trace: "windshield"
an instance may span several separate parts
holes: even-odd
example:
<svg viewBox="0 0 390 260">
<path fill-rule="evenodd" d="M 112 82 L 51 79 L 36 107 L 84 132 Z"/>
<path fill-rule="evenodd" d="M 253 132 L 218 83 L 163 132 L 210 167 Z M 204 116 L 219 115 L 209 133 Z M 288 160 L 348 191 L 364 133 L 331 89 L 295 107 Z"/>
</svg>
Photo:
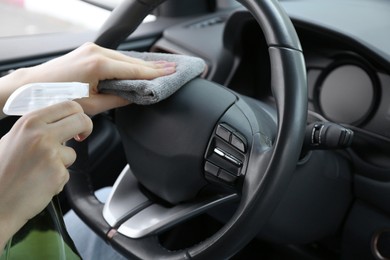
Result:
<svg viewBox="0 0 390 260">
<path fill-rule="evenodd" d="M 5 37 L 10 37 L 31 35 L 66 32 L 79 32 L 87 30 L 98 30 L 103 23 L 109 17 L 110 11 L 83 1 L 77 0 L 0 0 L 0 19 L 1 23 L 0 30 L 0 38 Z M 99 2 L 107 2 L 107 5 L 118 5 L 122 0 L 102 0 Z"/>
</svg>

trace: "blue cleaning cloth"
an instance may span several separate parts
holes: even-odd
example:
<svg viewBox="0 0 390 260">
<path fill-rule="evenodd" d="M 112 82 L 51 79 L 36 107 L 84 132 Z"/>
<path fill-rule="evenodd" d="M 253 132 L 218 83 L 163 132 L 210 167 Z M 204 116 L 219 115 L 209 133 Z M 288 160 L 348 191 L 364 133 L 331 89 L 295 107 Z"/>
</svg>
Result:
<svg viewBox="0 0 390 260">
<path fill-rule="evenodd" d="M 98 86 L 98 91 L 104 93 L 108 93 L 120 96 L 135 104 L 146 105 L 153 104 L 165 99 L 171 95 L 187 82 L 205 72 L 206 66 L 204 60 L 196 57 L 182 55 L 161 53 L 141 52 L 132 52 L 123 52 L 127 55 L 147 61 L 159 61 L 163 60 L 169 62 L 176 62 L 176 71 L 175 73 L 150 80 L 109 80 L 101 81 Z"/>
</svg>

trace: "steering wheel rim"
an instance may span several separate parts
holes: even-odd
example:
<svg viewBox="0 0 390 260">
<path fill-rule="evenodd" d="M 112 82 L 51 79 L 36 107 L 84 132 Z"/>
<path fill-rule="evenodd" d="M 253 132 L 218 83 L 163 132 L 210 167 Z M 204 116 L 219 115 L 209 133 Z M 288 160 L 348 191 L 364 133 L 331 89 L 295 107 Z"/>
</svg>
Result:
<svg viewBox="0 0 390 260">
<path fill-rule="evenodd" d="M 250 158 L 239 205 L 231 219 L 218 231 L 213 235 L 200 243 L 189 248 L 172 252 L 161 247 L 156 236 L 152 236 L 140 239 L 130 239 L 119 234 L 110 235 L 110 228 L 101 215 L 103 207 L 92 194 L 89 188 L 88 175 L 87 169 L 80 167 L 73 167 L 70 171 L 76 171 L 67 186 L 66 191 L 72 207 L 81 218 L 85 222 L 100 236 L 108 241 L 112 246 L 125 255 L 143 259 L 192 259 L 217 259 L 231 257 L 256 235 L 258 231 L 254 226 L 259 228 L 266 223 L 279 201 L 293 174 L 302 146 L 306 123 L 307 105 L 306 68 L 300 44 L 294 28 L 290 20 L 276 0 L 241 0 L 240 2 L 251 12 L 263 30 L 269 49 L 271 69 L 271 84 L 276 103 L 278 115 L 278 127 L 275 141 L 268 153 L 254 149 L 250 150 Z M 156 6 L 165 1 L 144 1 L 127 1 L 117 8 L 104 26 L 96 42 L 104 47 L 116 48 L 120 41 L 136 28 L 145 16 Z M 131 26 L 124 28 L 116 28 L 117 18 L 130 11 L 136 10 L 138 14 L 126 16 L 131 18 Z M 254 137 L 254 142 L 259 142 L 260 138 Z"/>
</svg>

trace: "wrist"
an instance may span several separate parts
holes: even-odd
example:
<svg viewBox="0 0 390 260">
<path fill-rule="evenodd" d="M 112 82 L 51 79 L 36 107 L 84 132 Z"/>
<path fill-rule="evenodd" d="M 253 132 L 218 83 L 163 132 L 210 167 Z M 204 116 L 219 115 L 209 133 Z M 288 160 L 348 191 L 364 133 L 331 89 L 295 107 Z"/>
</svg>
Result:
<svg viewBox="0 0 390 260">
<path fill-rule="evenodd" d="M 28 83 L 33 82 L 33 77 L 34 73 L 33 73 L 31 68 L 20 68 L 7 75 L 0 78 L 0 109 L 1 107 L 0 114 L 0 118 L 4 116 L 3 115 L 2 110 L 8 97 L 18 88 Z"/>
<path fill-rule="evenodd" d="M 20 68 L 7 75 L 7 82 L 10 87 L 11 93 L 17 89 L 18 88 L 28 83 L 32 83 L 34 81 L 33 77 L 34 75 L 33 68 L 35 67 L 30 67 L 28 68 Z"/>
</svg>

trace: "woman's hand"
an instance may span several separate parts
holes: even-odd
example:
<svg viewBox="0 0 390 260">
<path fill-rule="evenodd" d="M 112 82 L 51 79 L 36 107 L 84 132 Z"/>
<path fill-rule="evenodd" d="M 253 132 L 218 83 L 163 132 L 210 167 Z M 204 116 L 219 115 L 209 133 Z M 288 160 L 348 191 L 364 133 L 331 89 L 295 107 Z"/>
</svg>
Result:
<svg viewBox="0 0 390 260">
<path fill-rule="evenodd" d="M 65 55 L 33 68 L 36 82 L 40 79 L 47 82 L 70 81 L 78 81 L 90 84 L 90 98 L 83 99 L 78 101 L 82 106 L 87 114 L 92 115 L 102 112 L 106 110 L 128 104 L 128 101 L 120 97 L 112 95 L 98 93 L 97 86 L 100 80 L 115 79 L 151 79 L 170 74 L 175 72 L 175 63 L 162 61 L 154 62 L 147 62 L 139 59 L 133 58 L 116 51 L 100 47 L 92 43 L 86 43 L 77 49 Z"/>
<path fill-rule="evenodd" d="M 62 145 L 67 141 L 73 138 L 79 141 L 84 140 L 92 131 L 92 123 L 89 117 L 83 113 L 81 106 L 75 102 L 69 101 L 29 113 L 18 120 L 10 131 L 0 141 L 0 155 L 1 159 L 0 170 L 0 252 L 8 239 L 30 219 L 43 210 L 48 204 L 53 196 L 61 192 L 69 178 L 69 174 L 66 168 L 75 161 L 76 155 L 74 149 Z"/>
<path fill-rule="evenodd" d="M 151 79 L 170 74 L 175 72 L 176 63 L 160 61 L 156 62 L 147 62 L 139 59 L 133 58 L 116 51 L 100 47 L 92 43 L 87 43 L 69 53 L 47 62 L 33 67 L 20 69 L 4 77 L 0 78 L 0 107 L 4 106 L 5 102 L 12 92 L 25 84 L 39 82 L 80 82 L 89 83 L 90 87 L 90 97 L 78 101 L 88 115 L 93 115 L 117 107 L 128 105 L 128 101 L 120 97 L 112 95 L 98 93 L 97 89 L 98 81 L 112 79 Z M 0 118 L 2 114 L 0 111 Z"/>
</svg>

